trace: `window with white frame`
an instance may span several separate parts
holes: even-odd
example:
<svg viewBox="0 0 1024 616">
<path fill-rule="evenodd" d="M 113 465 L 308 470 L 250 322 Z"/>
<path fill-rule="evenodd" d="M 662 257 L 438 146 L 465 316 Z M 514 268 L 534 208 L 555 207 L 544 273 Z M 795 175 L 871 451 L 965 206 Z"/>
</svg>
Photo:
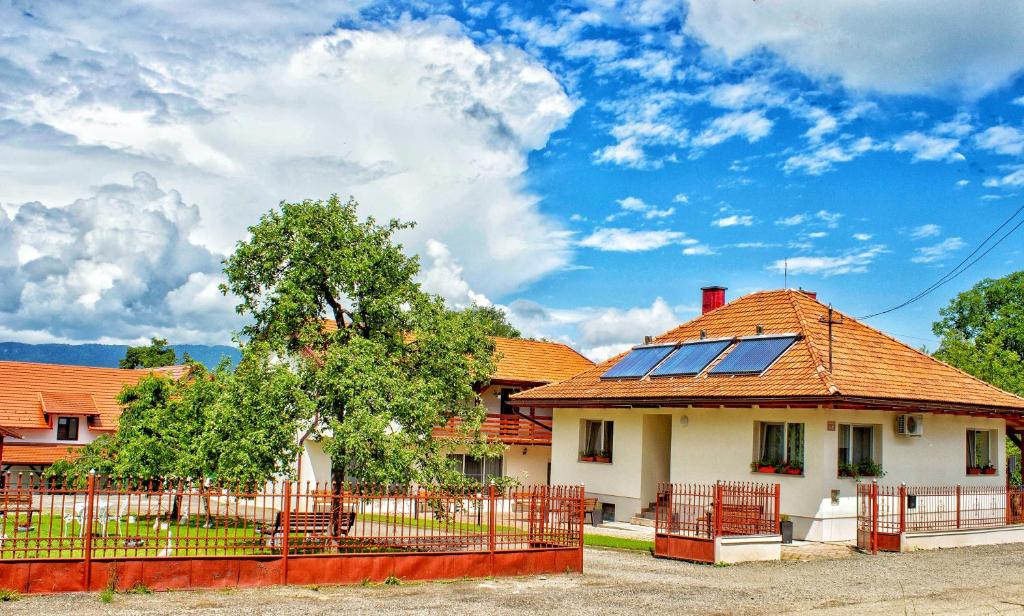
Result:
<svg viewBox="0 0 1024 616">
<path fill-rule="evenodd" d="M 994 462 L 995 456 L 993 452 L 993 446 L 996 440 L 993 430 L 986 430 L 968 429 L 966 433 L 967 437 L 966 442 L 967 464 L 967 469 L 989 469 L 995 466 Z"/>
<path fill-rule="evenodd" d="M 881 474 L 881 455 L 880 438 L 881 426 L 875 425 L 840 424 L 838 428 L 838 453 L 839 471 L 841 475 L 862 476 L 877 476 Z"/>
<path fill-rule="evenodd" d="M 614 422 L 601 420 L 581 420 L 581 426 L 580 461 L 589 461 L 611 462 L 613 448 Z"/>
<path fill-rule="evenodd" d="M 457 471 L 461 472 L 465 476 L 474 480 L 481 484 L 485 484 L 489 482 L 491 478 L 499 478 L 503 476 L 503 462 L 502 458 L 480 458 L 465 454 L 449 454 L 449 459 L 453 460 Z"/>
<path fill-rule="evenodd" d="M 805 432 L 803 423 L 766 422 L 756 422 L 757 448 L 757 458 L 756 462 L 776 466 L 802 470 L 804 464 Z"/>
</svg>

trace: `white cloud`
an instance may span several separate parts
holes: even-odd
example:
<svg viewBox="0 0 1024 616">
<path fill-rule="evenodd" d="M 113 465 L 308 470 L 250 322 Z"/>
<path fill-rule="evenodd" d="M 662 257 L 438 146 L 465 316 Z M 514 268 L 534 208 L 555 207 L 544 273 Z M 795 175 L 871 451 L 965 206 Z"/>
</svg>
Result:
<svg viewBox="0 0 1024 616">
<path fill-rule="evenodd" d="M 648 165 L 644 151 L 635 137 L 630 137 L 620 141 L 615 144 L 606 146 L 594 152 L 594 160 L 599 163 L 608 163 L 630 167 L 642 168 Z"/>
<path fill-rule="evenodd" d="M 838 226 L 838 222 L 843 216 L 843 214 L 838 212 L 832 212 L 825 210 L 819 210 L 815 215 L 815 217 L 829 228 L 835 228 Z"/>
<path fill-rule="evenodd" d="M 978 147 L 1001 154 L 1010 155 L 1018 155 L 1024 152 L 1024 130 L 1010 126 L 1000 125 L 989 128 L 974 136 L 975 142 Z"/>
<path fill-rule="evenodd" d="M 910 231 L 910 237 L 914 240 L 918 240 L 936 236 L 940 234 L 942 230 L 940 226 L 932 223 L 928 223 L 916 227 Z"/>
<path fill-rule="evenodd" d="M 634 230 L 626 228 L 609 227 L 596 229 L 589 235 L 578 242 L 579 246 L 585 247 L 607 252 L 640 252 L 658 249 L 671 244 L 690 241 L 685 239 L 685 234 L 680 232 L 664 230 Z"/>
<path fill-rule="evenodd" d="M 945 239 L 937 244 L 918 248 L 915 255 L 911 260 L 911 262 L 925 264 L 932 263 L 943 260 L 950 254 L 964 247 L 966 244 L 960 237 L 950 237 Z"/>
<path fill-rule="evenodd" d="M 856 233 L 852 235 L 853 239 L 860 241 L 868 241 L 872 239 L 873 235 L 866 233 Z"/>
<path fill-rule="evenodd" d="M 773 122 L 765 116 L 763 110 L 754 110 L 743 112 L 732 112 L 718 117 L 711 121 L 708 125 L 694 140 L 694 145 L 701 147 L 714 146 L 734 137 L 742 137 L 751 143 L 755 142 L 768 135 L 771 131 Z"/>
<path fill-rule="evenodd" d="M 529 151 L 544 147 L 551 134 L 565 125 L 576 107 L 555 76 L 525 52 L 499 42 L 476 44 L 453 19 L 441 18 L 419 21 L 406 18 L 373 30 L 332 29 L 340 12 L 336 5 L 298 9 L 264 6 L 238 19 L 238 12 L 209 5 L 144 5 L 127 11 L 112 4 L 109 11 L 67 5 L 40 7 L 33 19 L 11 15 L 25 35 L 18 40 L 0 39 L 0 53 L 33 81 L 32 96 L 0 96 L 0 169 L 6 202 L 68 203 L 86 186 L 124 179 L 125 170 L 148 169 L 164 184 L 179 188 L 203 208 L 203 218 L 191 231 L 191 239 L 217 253 L 227 253 L 259 215 L 283 200 L 322 198 L 339 191 L 358 197 L 364 214 L 415 220 L 418 227 L 402 235 L 410 251 L 424 253 L 430 238 L 447 246 L 475 292 L 497 296 L 565 266 L 571 260 L 571 236 L 557 221 L 542 214 L 524 179 Z M 196 11 L 223 20 L 217 28 L 191 14 Z M 5 71 L 0 82 L 12 91 Z"/>
<path fill-rule="evenodd" d="M 816 231 L 814 232 L 807 233 L 807 237 L 813 239 L 818 239 L 823 238 L 828 236 L 828 232 L 822 231 Z"/>
<path fill-rule="evenodd" d="M 867 248 L 850 251 L 838 256 L 801 256 L 778 260 L 769 265 L 769 269 L 778 273 L 788 270 L 790 275 L 807 274 L 828 277 L 838 275 L 866 272 L 870 266 L 878 256 L 886 251 L 885 246 L 878 245 Z"/>
<path fill-rule="evenodd" d="M 448 246 L 436 240 L 428 239 L 426 243 L 426 253 L 427 261 L 420 273 L 421 282 L 424 290 L 441 296 L 452 305 L 458 308 L 463 308 L 474 304 L 482 306 L 490 306 L 492 302 L 484 295 L 473 291 L 463 275 L 463 269 L 452 254 Z"/>
<path fill-rule="evenodd" d="M 848 162 L 870 151 L 885 149 L 888 145 L 878 143 L 869 137 L 862 137 L 856 140 L 842 139 L 823 144 L 817 144 L 807 151 L 788 157 L 781 167 L 787 173 L 802 171 L 810 175 L 820 175 L 833 169 L 836 163 Z M 812 144 L 817 143 L 812 140 Z"/>
<path fill-rule="evenodd" d="M 747 215 L 732 215 L 716 219 L 712 222 L 712 226 L 723 228 L 738 226 L 752 226 L 754 221 L 753 216 Z"/>
<path fill-rule="evenodd" d="M 797 214 L 787 217 L 781 218 L 775 221 L 775 225 L 788 226 L 794 226 L 799 225 L 805 222 L 807 217 L 803 214 Z"/>
<path fill-rule="evenodd" d="M 673 202 L 678 203 L 682 203 L 684 204 L 689 203 L 689 196 L 684 193 L 677 193 L 673 198 Z"/>
<path fill-rule="evenodd" d="M 698 244 L 683 249 L 682 254 L 689 256 L 710 256 L 718 253 L 714 249 L 709 246 L 702 244 Z"/>
<path fill-rule="evenodd" d="M 1005 187 L 1015 187 L 1024 186 L 1024 165 L 1012 166 L 1006 167 L 1010 172 L 1001 177 L 991 177 L 986 179 L 982 184 L 986 187 L 992 188 Z"/>
<path fill-rule="evenodd" d="M 838 78 L 847 88 L 897 94 L 925 93 L 934 95 L 952 88 L 974 98 L 1007 84 L 1024 66 L 1024 38 L 1020 37 L 1020 24 L 1024 22 L 1024 5 L 1014 0 L 997 0 L 980 5 L 949 0 L 907 0 L 897 3 L 855 0 L 824 2 L 817 0 L 793 0 L 767 3 L 742 0 L 691 0 L 684 31 L 704 41 L 711 51 L 732 62 L 767 48 L 796 69 L 825 82 Z M 965 24 L 969 24 L 970 36 L 963 36 Z"/>
<path fill-rule="evenodd" d="M 622 211 L 617 214 L 610 215 L 606 220 L 613 220 L 623 215 L 628 212 L 632 212 L 640 214 L 646 219 L 666 218 L 674 214 L 675 208 L 658 209 L 656 206 L 645 203 L 642 199 L 630 196 L 617 201 Z"/>
<path fill-rule="evenodd" d="M 964 187 L 970 184 L 970 181 L 965 179 L 961 179 L 956 182 L 956 187 L 960 188 Z"/>
<path fill-rule="evenodd" d="M 1024 95 L 1022 95 L 1012 100 L 1013 104 L 1020 105 L 1024 105 Z"/>
<path fill-rule="evenodd" d="M 235 300 L 222 296 L 216 286 L 222 281 L 220 256 L 188 239 L 201 222 L 198 207 L 186 204 L 177 191 L 161 189 L 150 174 L 136 173 L 131 185 L 111 184 L 96 188 L 92 194 L 63 207 L 52 207 L 36 202 L 21 204 L 12 218 L 0 211 L 0 318 L 17 339 L 79 341 L 107 340 L 130 342 L 157 334 L 181 342 L 227 341 L 240 322 L 233 309 Z"/>
<path fill-rule="evenodd" d="M 960 144 L 959 139 L 932 136 L 916 131 L 903 134 L 893 142 L 893 151 L 911 153 L 913 161 L 953 161 L 964 160 L 964 156 L 956 150 Z"/>
</svg>

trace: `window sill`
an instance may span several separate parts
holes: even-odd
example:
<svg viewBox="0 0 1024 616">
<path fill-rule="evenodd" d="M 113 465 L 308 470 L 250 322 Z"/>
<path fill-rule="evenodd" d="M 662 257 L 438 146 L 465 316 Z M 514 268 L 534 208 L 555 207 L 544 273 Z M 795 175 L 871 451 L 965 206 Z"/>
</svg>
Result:
<svg viewBox="0 0 1024 616">
<path fill-rule="evenodd" d="M 577 461 L 578 463 L 595 464 L 610 465 L 614 462 L 610 461 L 587 460 L 578 459 Z"/>
<path fill-rule="evenodd" d="M 792 477 L 803 477 L 806 475 L 803 473 L 794 474 L 792 473 L 779 472 L 767 473 L 768 472 L 751 471 L 751 475 L 760 476 L 778 477 L 782 476 L 783 477 L 787 476 Z"/>
</svg>

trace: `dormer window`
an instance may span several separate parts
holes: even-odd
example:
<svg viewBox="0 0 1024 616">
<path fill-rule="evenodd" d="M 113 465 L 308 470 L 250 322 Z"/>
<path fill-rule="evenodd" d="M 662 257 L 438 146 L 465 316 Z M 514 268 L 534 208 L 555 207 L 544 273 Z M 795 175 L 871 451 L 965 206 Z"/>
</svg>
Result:
<svg viewBox="0 0 1024 616">
<path fill-rule="evenodd" d="M 79 417 L 72 417 L 62 416 L 57 419 L 57 433 L 56 437 L 58 441 L 77 441 L 79 437 Z"/>
</svg>

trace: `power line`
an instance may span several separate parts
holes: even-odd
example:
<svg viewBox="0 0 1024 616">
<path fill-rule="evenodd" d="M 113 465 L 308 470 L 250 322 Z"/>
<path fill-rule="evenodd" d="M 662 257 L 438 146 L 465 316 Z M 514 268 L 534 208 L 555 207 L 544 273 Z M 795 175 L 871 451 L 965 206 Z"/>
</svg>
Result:
<svg viewBox="0 0 1024 616">
<path fill-rule="evenodd" d="M 991 233 L 969 254 L 957 265 L 926 288 L 914 296 L 897 305 L 887 309 L 857 318 L 864 320 L 883 315 L 905 307 L 921 299 L 959 276 L 988 254 L 1024 224 L 1024 218 L 1020 221 L 978 256 L 971 260 L 994 237 L 1017 217 L 1024 209 L 1024 204 Z"/>
</svg>

